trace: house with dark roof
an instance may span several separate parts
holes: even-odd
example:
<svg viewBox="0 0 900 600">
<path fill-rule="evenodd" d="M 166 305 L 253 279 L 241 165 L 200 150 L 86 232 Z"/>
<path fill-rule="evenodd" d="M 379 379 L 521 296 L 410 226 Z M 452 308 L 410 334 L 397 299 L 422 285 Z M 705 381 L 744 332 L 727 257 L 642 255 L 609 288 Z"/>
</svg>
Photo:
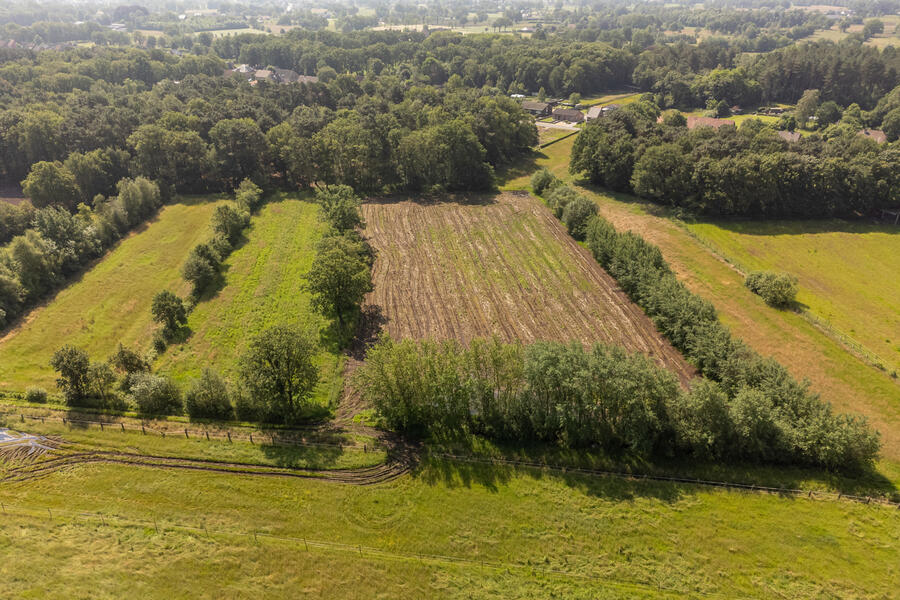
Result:
<svg viewBox="0 0 900 600">
<path fill-rule="evenodd" d="M 584 113 L 576 109 L 557 108 L 552 111 L 552 115 L 556 120 L 578 123 L 583 122 L 585 119 Z"/>
<path fill-rule="evenodd" d="M 274 82 L 278 80 L 274 72 L 266 69 L 255 70 L 254 77 L 257 81 L 267 81 Z"/>
<path fill-rule="evenodd" d="M 544 117 L 550 114 L 551 108 L 550 104 L 545 102 L 529 101 L 522 101 L 522 108 L 536 117 Z"/>
<path fill-rule="evenodd" d="M 300 79 L 300 75 L 294 71 L 289 69 L 283 69 L 275 67 L 274 66 L 273 70 L 277 79 L 281 83 L 295 83 Z"/>
</svg>

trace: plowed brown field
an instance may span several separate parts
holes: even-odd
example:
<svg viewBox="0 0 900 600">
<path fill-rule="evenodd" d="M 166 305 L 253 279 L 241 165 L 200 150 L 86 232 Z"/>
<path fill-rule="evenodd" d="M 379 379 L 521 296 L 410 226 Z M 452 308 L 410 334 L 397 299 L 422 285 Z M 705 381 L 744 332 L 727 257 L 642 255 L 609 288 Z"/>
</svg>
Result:
<svg viewBox="0 0 900 600">
<path fill-rule="evenodd" d="M 478 196 L 433 202 L 416 202 L 408 200 L 374 200 L 362 206 L 367 225 L 365 234 L 377 252 L 373 275 L 374 290 L 366 301 L 379 309 L 384 328 L 394 339 L 415 338 L 457 339 L 465 343 L 477 337 L 496 335 L 505 341 L 576 340 L 586 343 L 601 342 L 619 345 L 632 352 L 643 352 L 674 372 L 684 384 L 695 372 L 657 330 L 654 325 L 584 248 L 577 244 L 541 202 L 525 193 L 505 193 L 494 196 Z"/>
</svg>

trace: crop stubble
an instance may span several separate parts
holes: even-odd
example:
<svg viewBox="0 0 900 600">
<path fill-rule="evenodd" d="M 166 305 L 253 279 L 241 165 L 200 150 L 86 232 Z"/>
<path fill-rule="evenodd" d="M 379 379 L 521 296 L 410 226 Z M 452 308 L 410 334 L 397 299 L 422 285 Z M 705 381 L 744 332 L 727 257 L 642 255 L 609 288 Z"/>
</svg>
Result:
<svg viewBox="0 0 900 600">
<path fill-rule="evenodd" d="M 686 384 L 695 373 L 681 355 L 661 336 L 650 319 L 627 296 L 614 279 L 605 272 L 586 249 L 575 242 L 544 205 L 528 194 L 506 193 L 494 196 L 460 197 L 442 201 L 376 200 L 365 203 L 362 210 L 367 224 L 365 234 L 377 253 L 373 274 L 374 290 L 365 301 L 380 311 L 385 330 L 396 339 L 456 339 L 466 344 L 474 338 L 495 335 L 506 341 L 577 340 L 586 344 L 597 342 L 620 345 L 631 352 L 643 352 L 674 372 Z"/>
</svg>

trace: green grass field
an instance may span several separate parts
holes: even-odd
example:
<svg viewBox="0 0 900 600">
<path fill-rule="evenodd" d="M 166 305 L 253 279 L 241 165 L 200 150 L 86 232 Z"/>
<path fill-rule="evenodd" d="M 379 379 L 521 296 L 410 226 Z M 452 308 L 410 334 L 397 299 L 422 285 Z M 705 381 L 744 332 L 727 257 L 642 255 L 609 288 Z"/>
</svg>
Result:
<svg viewBox="0 0 900 600">
<path fill-rule="evenodd" d="M 54 351 L 65 343 L 85 349 L 94 360 L 105 360 L 121 343 L 148 351 L 154 326 L 150 313 L 152 296 L 165 288 L 184 296 L 190 289 L 180 276 L 181 267 L 191 247 L 208 236 L 208 226 L 215 204 L 207 199 L 192 199 L 165 206 L 151 222 L 122 241 L 96 264 L 62 289 L 52 298 L 26 316 L 23 323 L 6 333 L 0 342 L 0 389 L 21 391 L 32 385 L 53 389 L 55 376 L 48 363 Z"/>
<path fill-rule="evenodd" d="M 0 567 L 5 592 L 16 597 L 242 597 L 296 597 L 300 595 L 353 598 L 520 598 L 745 597 L 838 598 L 889 597 L 899 582 L 900 521 L 896 509 L 834 501 L 821 501 L 520 469 L 472 466 L 448 461 L 428 461 L 414 474 L 388 484 L 366 487 L 197 472 L 174 472 L 109 465 L 87 465 L 24 484 L 5 485 L 0 492 L 7 513 L 0 524 L 0 547 L 7 558 Z"/>
<path fill-rule="evenodd" d="M 744 271 L 757 270 L 783 271 L 797 276 L 799 280 L 798 302 L 808 307 L 810 312 L 878 357 L 889 371 L 900 370 L 900 276 L 900 228 L 890 225 L 874 225 L 868 222 L 831 221 L 728 222 L 688 224 L 688 229 Z"/>
<path fill-rule="evenodd" d="M 310 295 L 302 289 L 304 275 L 310 267 L 323 228 L 317 217 L 317 206 L 311 202 L 284 197 L 274 199 L 252 217 L 251 224 L 245 234 L 246 241 L 225 260 L 224 285 L 212 298 L 199 302 L 189 316 L 188 323 L 191 333 L 185 344 L 174 344 L 157 360 L 156 369 L 170 374 L 177 380 L 184 382 L 200 375 L 203 368 L 209 366 L 228 376 L 235 375 L 237 359 L 253 335 L 274 324 L 291 323 L 314 329 L 325 328 L 326 320 L 312 312 L 309 307 Z M 319 363 L 322 378 L 315 397 L 324 404 L 336 399 L 341 387 L 340 371 L 343 363 L 340 353 L 333 349 L 321 352 Z"/>
</svg>

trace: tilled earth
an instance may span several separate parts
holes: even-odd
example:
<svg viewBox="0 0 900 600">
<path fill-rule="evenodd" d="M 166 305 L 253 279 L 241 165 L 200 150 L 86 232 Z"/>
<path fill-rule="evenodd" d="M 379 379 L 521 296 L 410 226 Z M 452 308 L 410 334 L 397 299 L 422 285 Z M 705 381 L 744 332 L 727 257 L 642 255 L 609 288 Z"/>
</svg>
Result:
<svg viewBox="0 0 900 600">
<path fill-rule="evenodd" d="M 643 352 L 673 372 L 685 386 L 696 372 L 660 334 L 653 323 L 583 247 L 570 237 L 562 225 L 540 201 L 526 193 L 505 193 L 493 196 L 473 196 L 433 202 L 389 199 L 369 201 L 362 207 L 367 226 L 364 234 L 377 252 L 373 273 L 374 290 L 367 299 L 367 312 L 377 315 L 382 327 L 396 339 L 456 339 L 466 343 L 477 337 L 499 336 L 502 340 L 528 343 L 536 340 L 579 341 L 586 344 L 598 342 L 618 345 L 631 352 Z"/>
</svg>

